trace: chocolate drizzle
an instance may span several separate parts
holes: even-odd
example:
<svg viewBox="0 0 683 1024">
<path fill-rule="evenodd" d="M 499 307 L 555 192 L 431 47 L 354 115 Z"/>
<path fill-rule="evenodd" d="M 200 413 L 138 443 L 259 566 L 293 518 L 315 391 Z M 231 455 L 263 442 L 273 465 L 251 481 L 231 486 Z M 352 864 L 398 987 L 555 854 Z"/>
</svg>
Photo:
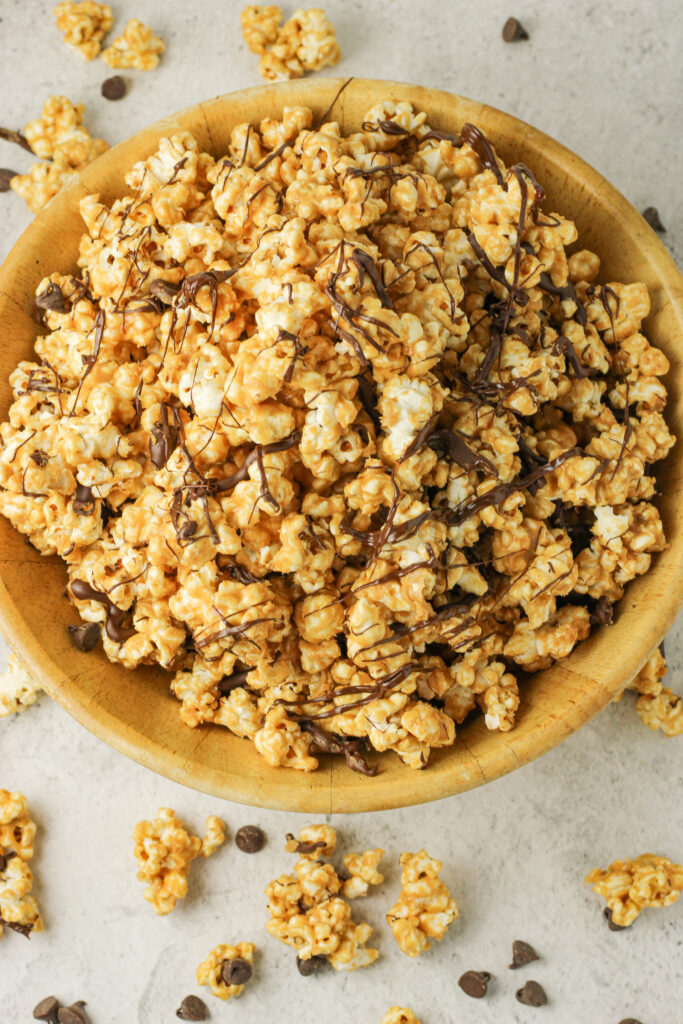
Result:
<svg viewBox="0 0 683 1024">
<path fill-rule="evenodd" d="M 106 611 L 105 630 L 109 638 L 115 643 L 122 644 L 136 633 L 135 629 L 122 628 L 122 622 L 127 612 L 117 607 L 106 593 L 99 591 L 83 580 L 77 579 L 71 582 L 70 588 L 73 595 L 76 599 L 86 601 L 94 601 L 103 605 Z"/>
<path fill-rule="evenodd" d="M 470 146 L 477 155 L 483 166 L 493 172 L 500 187 L 506 191 L 507 187 L 497 161 L 492 145 L 478 127 L 468 122 L 463 127 L 460 134 L 461 142 Z"/>
<path fill-rule="evenodd" d="M 0 140 L 7 141 L 18 145 L 31 154 L 35 155 L 31 146 L 26 137 L 21 132 L 1 127 L 0 128 Z"/>
<path fill-rule="evenodd" d="M 159 470 L 165 465 L 178 444 L 178 431 L 177 426 L 169 421 L 168 414 L 169 406 L 163 401 L 160 407 L 161 421 L 156 423 L 153 428 L 153 440 L 150 439 L 149 445 L 150 459 Z"/>
<path fill-rule="evenodd" d="M 372 282 L 373 286 L 382 306 L 388 309 L 393 309 L 393 304 L 384 286 L 379 269 L 370 255 L 362 249 L 355 247 L 351 257 L 351 262 L 355 263 L 358 269 L 359 275 L 359 284 L 362 289 L 366 273 Z"/>
<path fill-rule="evenodd" d="M 311 736 L 311 752 L 316 753 L 343 754 L 349 769 L 369 777 L 374 777 L 378 771 L 378 765 L 369 765 L 364 755 L 366 747 L 362 740 L 328 732 L 318 725 L 311 719 L 302 718 L 299 723 L 302 730 Z"/>
<path fill-rule="evenodd" d="M 577 295 L 573 284 L 569 282 L 564 286 L 558 286 L 554 284 L 549 274 L 544 272 L 540 275 L 539 286 L 542 290 L 551 295 L 556 296 L 562 301 L 570 301 L 574 303 L 576 308 L 575 312 L 573 316 L 581 326 L 586 326 L 588 322 L 586 311 L 579 299 Z"/>
</svg>

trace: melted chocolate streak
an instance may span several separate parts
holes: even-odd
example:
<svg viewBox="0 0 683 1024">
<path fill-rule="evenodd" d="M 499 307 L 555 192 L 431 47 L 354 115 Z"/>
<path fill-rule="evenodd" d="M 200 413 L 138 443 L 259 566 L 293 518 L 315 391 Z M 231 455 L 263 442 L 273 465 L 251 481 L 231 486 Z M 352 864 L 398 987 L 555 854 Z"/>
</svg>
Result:
<svg viewBox="0 0 683 1024">
<path fill-rule="evenodd" d="M 126 613 L 123 609 L 118 608 L 110 599 L 108 595 L 94 588 L 84 580 L 76 579 L 70 585 L 73 596 L 79 600 L 87 600 L 94 601 L 103 605 L 106 611 L 105 629 L 108 636 L 113 642 L 121 644 L 134 635 L 136 631 L 132 629 L 121 628 L 121 624 Z"/>
</svg>

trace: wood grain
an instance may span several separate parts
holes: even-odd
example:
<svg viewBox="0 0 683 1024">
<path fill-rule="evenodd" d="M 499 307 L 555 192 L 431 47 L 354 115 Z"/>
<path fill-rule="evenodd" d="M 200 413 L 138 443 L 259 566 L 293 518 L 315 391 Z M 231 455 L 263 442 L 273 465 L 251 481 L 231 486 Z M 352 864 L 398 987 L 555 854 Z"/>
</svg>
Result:
<svg viewBox="0 0 683 1024">
<path fill-rule="evenodd" d="M 478 786 L 533 760 L 566 738 L 597 714 L 638 670 L 671 626 L 683 597 L 683 533 L 680 504 L 683 475 L 683 445 L 677 445 L 658 471 L 661 511 L 669 543 L 667 550 L 654 558 L 651 572 L 630 584 L 613 626 L 598 631 L 567 659 L 523 684 L 517 726 L 508 734 L 489 733 L 480 719 L 461 728 L 454 748 L 434 752 L 428 769 L 416 774 L 389 755 L 381 759 L 381 773 L 372 780 L 352 773 L 337 760 L 323 759 L 320 771 L 310 775 L 268 767 L 250 744 L 213 725 L 191 730 L 180 722 L 177 702 L 169 693 L 169 674 L 150 668 L 129 672 L 108 662 L 101 651 L 83 655 L 70 644 L 65 626 L 78 620 L 64 593 L 66 573 L 59 559 L 41 559 L 5 519 L 0 519 L 0 628 L 48 693 L 95 735 L 143 765 L 187 785 L 218 796 L 255 805 L 315 813 L 365 811 L 421 803 Z M 333 109 L 344 130 L 358 130 L 368 108 L 380 99 L 407 100 L 427 111 L 431 126 L 456 133 L 465 121 L 475 121 L 492 140 L 506 162 L 524 161 L 547 190 L 546 210 L 558 210 L 577 221 L 581 245 L 595 250 L 602 258 L 604 280 L 645 281 L 653 306 L 644 330 L 670 359 L 668 422 L 676 435 L 683 435 L 681 368 L 683 333 L 683 281 L 667 251 L 639 214 L 606 180 L 568 149 L 523 122 L 477 102 L 417 86 L 370 80 L 353 80 Z M 49 271 L 74 271 L 82 227 L 77 201 L 88 192 L 98 192 L 106 202 L 125 192 L 124 175 L 133 162 L 152 154 L 161 136 L 189 128 L 204 148 L 221 156 L 235 123 L 279 116 L 284 106 L 306 104 L 320 115 L 329 105 L 343 81 L 314 79 L 252 89 L 213 99 L 163 120 L 106 153 L 81 173 L 82 184 L 58 196 L 21 237 L 0 269 L 0 415 L 5 418 L 11 398 L 7 376 L 20 359 L 31 358 L 37 327 L 30 315 L 35 286 Z"/>
</svg>

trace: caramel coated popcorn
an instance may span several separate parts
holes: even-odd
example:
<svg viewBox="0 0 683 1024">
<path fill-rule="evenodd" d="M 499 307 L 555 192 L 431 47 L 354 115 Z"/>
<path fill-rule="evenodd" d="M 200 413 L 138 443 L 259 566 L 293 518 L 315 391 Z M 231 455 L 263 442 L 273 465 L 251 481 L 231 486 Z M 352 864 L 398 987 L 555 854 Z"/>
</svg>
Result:
<svg viewBox="0 0 683 1024">
<path fill-rule="evenodd" d="M 605 899 L 614 923 L 622 927 L 630 926 L 643 909 L 651 907 L 665 907 L 675 903 L 683 890 L 683 865 L 671 863 L 668 858 L 650 854 L 644 854 L 632 860 L 615 861 L 605 870 L 596 868 L 586 876 L 585 881 L 593 886 L 594 891 Z"/>
<path fill-rule="evenodd" d="M 458 906 L 439 877 L 442 867 L 441 861 L 430 857 L 423 848 L 416 854 L 405 852 L 401 854 L 400 861 L 402 868 L 400 898 L 385 916 L 400 950 L 408 956 L 416 957 L 429 948 L 431 939 L 441 940 L 452 922 L 460 916 Z"/>
<path fill-rule="evenodd" d="M 11 651 L 5 671 L 0 674 L 0 718 L 16 713 L 22 712 L 36 701 L 41 688 L 29 674 L 23 664 L 15 654 Z"/>
<path fill-rule="evenodd" d="M 21 793 L 0 789 L 0 937 L 5 926 L 28 937 L 32 931 L 42 931 L 43 923 L 35 900 L 30 894 L 33 881 L 32 873 L 28 866 L 34 852 L 35 823 L 31 820 L 26 799 Z"/>
<path fill-rule="evenodd" d="M 259 72 L 266 80 L 296 79 L 308 71 L 315 71 L 338 62 L 340 54 L 334 29 L 321 8 L 307 10 L 297 9 L 291 18 L 281 25 L 282 11 L 278 6 L 249 5 L 242 12 L 240 18 L 243 36 L 250 50 L 260 55 Z"/>
<path fill-rule="evenodd" d="M 64 42 L 76 49 L 87 60 L 93 60 L 100 52 L 102 40 L 113 25 L 112 11 L 110 5 L 97 3 L 92 0 L 83 0 L 76 2 L 69 0 L 63 0 L 54 9 L 57 27 L 63 34 Z"/>
<path fill-rule="evenodd" d="M 108 149 L 108 144 L 102 139 L 93 138 L 82 123 L 84 108 L 82 104 L 73 105 L 65 96 L 50 96 L 44 105 L 41 117 L 27 124 L 24 129 L 26 139 L 34 153 L 46 162 L 34 164 L 26 174 L 15 175 L 10 181 L 11 188 L 22 198 L 33 212 L 38 212 L 62 189 L 78 183 L 78 171 Z"/>
<path fill-rule="evenodd" d="M 136 823 L 133 833 L 135 844 L 134 854 L 139 866 L 137 880 L 148 883 L 144 895 L 158 915 L 169 914 L 174 908 L 178 899 L 183 899 L 187 892 L 187 879 L 191 861 L 198 856 L 208 857 L 225 841 L 224 824 L 215 816 L 208 816 L 206 823 L 207 834 L 203 840 L 188 833 L 182 823 L 170 808 L 160 808 L 157 819 Z"/>
<path fill-rule="evenodd" d="M 335 851 L 337 839 L 336 832 L 331 826 L 324 824 L 305 826 L 300 830 L 298 840 L 291 834 L 287 834 L 285 847 L 286 851 L 315 859 L 322 857 L 331 857 Z"/>
<path fill-rule="evenodd" d="M 653 731 L 661 730 L 664 735 L 671 737 L 683 734 L 683 699 L 669 688 L 663 686 L 661 681 L 667 672 L 666 661 L 661 649 L 656 649 L 628 688 L 641 694 L 636 703 L 636 710 L 643 723 Z"/>
<path fill-rule="evenodd" d="M 385 851 L 380 848 L 374 848 L 361 854 L 353 853 L 343 856 L 343 863 L 349 873 L 350 878 L 343 881 L 342 890 L 343 896 L 348 899 L 353 899 L 367 895 L 370 885 L 381 885 L 385 877 L 379 872 L 378 867 Z"/>
<path fill-rule="evenodd" d="M 101 56 L 103 60 L 113 68 L 118 69 L 130 68 L 144 71 L 152 70 L 158 66 L 160 56 L 165 52 L 165 44 L 162 39 L 154 35 L 154 31 L 137 19 L 131 19 L 127 24 L 122 35 L 116 38 L 110 46 L 103 50 Z"/>
<path fill-rule="evenodd" d="M 393 1006 L 387 1012 L 382 1019 L 381 1024 L 422 1024 L 413 1011 L 406 1007 Z"/>
<path fill-rule="evenodd" d="M 432 750 L 452 746 L 461 723 L 478 711 L 491 731 L 511 731 L 523 694 L 518 679 L 568 656 L 666 545 L 655 497 L 654 468 L 675 443 L 663 415 L 667 361 L 641 331 L 649 300 L 640 283 L 601 282 L 599 257 L 585 249 L 566 256 L 577 230 L 562 214 L 542 211 L 543 189 L 521 163 L 507 169 L 475 126 L 465 124 L 457 138 L 434 129 L 411 104 L 384 101 L 368 111 L 360 130 L 346 135 L 333 118 L 320 125 L 307 107 L 284 108 L 281 118 L 235 126 L 224 152 L 205 154 L 187 131 L 162 139 L 156 152 L 129 170 L 126 195 L 110 204 L 85 196 L 78 276 L 55 272 L 36 285 L 44 325 L 31 360 L 22 361 L 9 378 L 15 400 L 0 431 L 0 510 L 44 555 L 60 555 L 67 567 L 69 596 L 84 621 L 98 625 L 107 657 L 127 668 L 153 663 L 167 670 L 186 726 L 214 723 L 253 743 L 268 764 L 312 772 L 326 753 L 342 753 L 352 768 L 369 776 L 380 767 L 365 754 L 390 752 L 413 770 L 425 768 Z M 64 107 L 31 131 L 32 143 L 47 155 L 80 110 Z M 252 46 L 267 48 L 277 14 L 249 14 Z M 679 712 L 660 694 L 650 717 L 675 722 Z"/>
<path fill-rule="evenodd" d="M 197 984 L 209 986 L 213 995 L 223 1000 L 227 1000 L 241 995 L 246 984 L 251 977 L 256 946 L 249 942 L 241 942 L 236 945 L 218 944 L 196 970 Z"/>
</svg>

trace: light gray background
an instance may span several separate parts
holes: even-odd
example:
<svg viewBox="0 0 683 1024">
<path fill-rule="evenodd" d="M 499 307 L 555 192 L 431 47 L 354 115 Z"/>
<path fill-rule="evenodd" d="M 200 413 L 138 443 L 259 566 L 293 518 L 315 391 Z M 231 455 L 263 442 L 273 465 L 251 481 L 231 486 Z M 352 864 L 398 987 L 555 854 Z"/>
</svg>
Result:
<svg viewBox="0 0 683 1024">
<path fill-rule="evenodd" d="M 224 1005 L 207 995 L 213 1020 L 273 1024 L 377 1024 L 392 1003 L 410 1005 L 425 1024 L 527 1024 L 616 1024 L 627 1015 L 648 1024 L 679 1024 L 683 1018 L 683 901 L 669 909 L 647 912 L 625 933 L 609 933 L 601 917 L 603 903 L 580 883 L 587 870 L 650 850 L 683 860 L 681 761 L 683 742 L 651 733 L 640 724 L 629 696 L 545 758 L 483 789 L 421 808 L 334 820 L 346 850 L 380 845 L 388 849 L 386 887 L 358 907 L 377 928 L 381 958 L 374 967 L 351 974 L 300 979 L 289 951 L 266 935 L 263 887 L 292 863 L 282 849 L 283 834 L 308 822 L 305 817 L 225 805 L 156 777 L 98 742 L 45 697 L 21 717 L 0 721 L 0 785 L 26 793 L 39 825 L 35 891 L 44 913 L 47 930 L 29 942 L 10 932 L 0 940 L 0 1023 L 24 1024 L 38 999 L 52 992 L 65 1001 L 86 998 L 93 1024 L 170 1024 L 182 996 L 195 990 L 194 968 L 217 942 L 251 939 L 261 947 L 255 978 L 241 999 Z M 638 207 L 658 205 L 673 253 L 683 254 L 683 207 L 677 193 L 681 156 L 681 9 L 678 0 L 654 2 L 520 0 L 514 5 L 472 0 L 327 0 L 326 9 L 336 27 L 344 59 L 331 73 L 421 82 L 483 100 L 528 120 L 573 148 L 608 177 Z M 167 42 L 167 53 L 155 73 L 125 73 L 133 82 L 127 99 L 115 104 L 101 99 L 98 86 L 111 71 L 100 61 L 86 63 L 59 42 L 49 3 L 0 0 L 0 122 L 16 128 L 37 115 L 47 94 L 60 92 L 85 103 L 87 127 L 113 144 L 167 113 L 214 95 L 259 83 L 255 59 L 242 43 L 238 20 L 241 3 L 197 0 L 192 4 L 155 0 L 113 1 L 117 31 L 133 15 L 152 25 Z M 156 919 L 136 881 L 130 834 L 135 821 L 153 815 L 159 805 L 169 805 L 199 830 L 207 813 L 220 813 L 232 833 L 242 824 L 259 823 L 271 838 L 266 851 L 249 859 L 229 843 L 208 861 L 194 864 L 188 897 L 168 918 Z M 444 876 L 463 912 L 442 943 L 415 962 L 400 955 L 382 919 L 398 891 L 397 854 L 423 846 L 444 860 Z M 3 257 L 31 217 L 13 194 L 0 196 L 3 226 L 0 253 Z M 470 1001 L 455 984 L 466 969 L 485 969 L 495 974 L 486 1003 Z M 521 1007 L 513 992 L 528 977 L 544 983 L 551 1003 L 543 1010 Z M 543 961 L 513 973 L 507 969 L 514 937 L 536 944 Z M 499 36 L 508 14 L 516 14 L 530 31 L 531 41 L 505 47 Z M 671 685 L 680 692 L 683 639 L 679 627 L 667 641 Z M 0 165 L 26 169 L 29 155 L 0 142 Z"/>
</svg>

